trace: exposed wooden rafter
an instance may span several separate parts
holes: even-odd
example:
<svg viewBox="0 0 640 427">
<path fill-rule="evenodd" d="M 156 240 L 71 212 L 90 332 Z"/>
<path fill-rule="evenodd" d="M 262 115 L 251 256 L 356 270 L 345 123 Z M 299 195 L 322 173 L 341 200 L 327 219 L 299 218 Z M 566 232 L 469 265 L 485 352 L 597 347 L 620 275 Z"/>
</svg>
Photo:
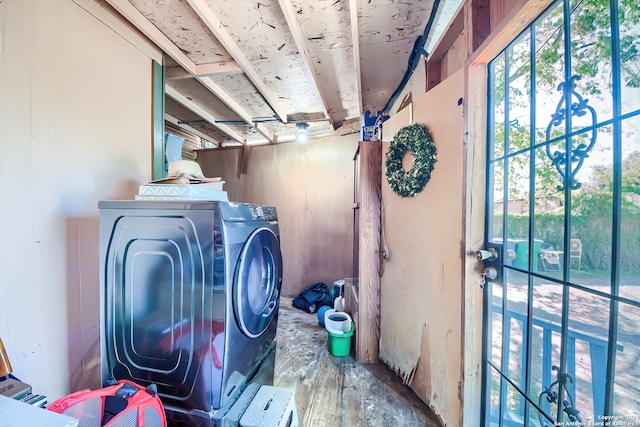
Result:
<svg viewBox="0 0 640 427">
<path fill-rule="evenodd" d="M 261 77 L 216 16 L 208 5 L 205 0 L 186 0 L 189 4 L 208 28 L 241 67 L 246 75 L 262 95 L 280 120 L 286 122 L 287 118 L 287 114 L 281 106 L 277 96 L 264 82 Z"/>
<path fill-rule="evenodd" d="M 169 80 L 185 78 L 194 78 L 198 76 L 209 76 L 217 74 L 224 74 L 226 75 L 234 73 L 241 73 L 243 72 L 240 66 L 234 61 L 222 61 L 224 62 L 219 62 L 204 64 L 195 64 L 195 73 L 192 74 L 181 67 L 173 67 L 167 68 L 166 77 Z"/>
<path fill-rule="evenodd" d="M 244 138 L 236 132 L 231 129 L 230 127 L 220 123 L 217 123 L 215 118 L 209 113 L 181 94 L 170 86 L 165 86 L 165 94 L 170 97 L 187 108 L 192 111 L 225 134 L 231 138 L 239 142 L 243 142 Z"/>
<path fill-rule="evenodd" d="M 312 58 L 301 30 L 294 10 L 290 0 L 278 0 L 288 26 L 294 39 L 296 46 L 302 57 L 304 65 L 307 69 L 310 76 L 315 83 L 314 87 L 318 95 L 322 102 L 322 111 L 324 114 L 326 119 L 329 119 L 329 115 L 327 107 L 327 101 L 325 95 L 321 89 L 321 85 L 313 63 Z"/>
<path fill-rule="evenodd" d="M 96 3 L 95 9 L 103 9 L 114 16 L 110 19 L 103 19 L 107 25 L 121 24 L 120 34 L 133 33 L 149 45 L 161 51 L 165 70 L 165 83 L 207 111 L 221 123 L 226 123 L 251 145 L 286 141 L 291 135 L 291 124 L 315 121 L 311 138 L 330 134 L 352 119 L 360 120 L 363 110 L 379 111 L 386 105 L 392 92 L 402 81 L 412 44 L 429 26 L 436 0 L 409 2 L 357 0 L 334 1 L 302 0 L 271 0 L 263 3 L 250 0 L 72 0 L 79 4 Z M 486 6 L 492 0 L 469 0 L 480 6 Z M 192 120 L 192 113 L 185 116 L 179 119 Z"/>
<path fill-rule="evenodd" d="M 208 76 L 198 74 L 197 65 L 190 59 L 170 40 L 130 3 L 126 0 L 105 0 L 128 20 L 183 68 L 192 75 L 204 86 L 224 103 L 242 119 L 249 125 L 254 126 L 254 121 L 252 116 L 237 102 Z M 227 127 L 220 124 L 214 125 L 234 139 L 241 142 L 244 139 L 235 132 Z M 256 126 L 256 130 L 264 137 L 271 142 L 272 135 L 263 128 Z M 211 115 L 198 107 L 202 111 L 211 117 Z M 221 127 L 227 128 L 228 132 L 223 130 Z M 173 93 L 178 94 L 174 89 Z M 180 94 L 181 98 L 186 98 Z M 195 105 L 192 101 L 190 104 Z M 204 117 L 205 120 L 210 121 Z"/>
<path fill-rule="evenodd" d="M 273 137 L 272 135 L 263 125 L 255 123 L 251 115 L 247 112 L 229 95 L 224 91 L 208 76 L 197 77 L 202 84 L 209 88 L 213 88 L 216 95 L 248 124 L 252 126 L 260 134 L 269 141 L 271 141 Z"/>
<path fill-rule="evenodd" d="M 362 94 L 361 68 L 360 61 L 360 50 L 359 48 L 360 44 L 359 37 L 357 0 L 349 0 L 349 5 L 351 28 L 353 51 L 353 56 L 355 67 L 355 71 L 357 83 L 357 88 L 358 110 L 362 114 L 363 107 Z"/>
<path fill-rule="evenodd" d="M 213 140 L 211 136 L 207 135 L 187 124 L 183 123 L 177 118 L 165 112 L 164 116 L 165 120 L 201 138 L 208 141 L 213 142 L 218 146 L 222 142 Z"/>
</svg>

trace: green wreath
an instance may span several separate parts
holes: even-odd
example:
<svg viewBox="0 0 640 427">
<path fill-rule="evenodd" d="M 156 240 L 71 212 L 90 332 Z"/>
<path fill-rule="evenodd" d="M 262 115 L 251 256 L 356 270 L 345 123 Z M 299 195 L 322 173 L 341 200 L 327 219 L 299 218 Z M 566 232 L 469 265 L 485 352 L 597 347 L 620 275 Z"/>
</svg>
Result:
<svg viewBox="0 0 640 427">
<path fill-rule="evenodd" d="M 386 174 L 388 183 L 394 192 L 403 197 L 412 197 L 421 192 L 426 184 L 430 179 L 436 161 L 436 147 L 426 127 L 421 124 L 411 124 L 400 129 L 391 142 L 387 152 L 386 165 Z M 408 171 L 404 170 L 402 164 L 403 158 L 407 152 L 411 152 L 414 158 L 412 168 Z"/>
</svg>

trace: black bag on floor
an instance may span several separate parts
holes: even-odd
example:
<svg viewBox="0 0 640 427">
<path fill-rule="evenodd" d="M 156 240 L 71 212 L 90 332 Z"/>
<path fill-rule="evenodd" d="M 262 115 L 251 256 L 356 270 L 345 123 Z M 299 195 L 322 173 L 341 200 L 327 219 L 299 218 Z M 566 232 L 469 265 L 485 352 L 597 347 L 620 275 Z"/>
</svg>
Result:
<svg viewBox="0 0 640 427">
<path fill-rule="evenodd" d="M 307 287 L 296 297 L 292 301 L 293 306 L 308 313 L 315 313 L 321 306 L 333 306 L 333 300 L 330 291 L 326 284 L 321 282 L 319 283 L 313 284 Z"/>
</svg>

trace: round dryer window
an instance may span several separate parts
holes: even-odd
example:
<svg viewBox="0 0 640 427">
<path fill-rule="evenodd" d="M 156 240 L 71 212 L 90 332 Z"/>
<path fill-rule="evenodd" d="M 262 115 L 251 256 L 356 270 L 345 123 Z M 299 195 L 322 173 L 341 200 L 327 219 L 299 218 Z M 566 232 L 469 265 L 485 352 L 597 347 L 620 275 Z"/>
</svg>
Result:
<svg viewBox="0 0 640 427">
<path fill-rule="evenodd" d="M 282 260 L 279 241 L 276 235 L 270 229 L 262 227 L 258 229 L 251 234 L 244 246 L 240 255 L 234 281 L 234 296 L 236 313 L 240 327 L 247 336 L 254 338 L 262 334 L 267 328 L 277 313 L 277 308 L 282 277 Z"/>
</svg>

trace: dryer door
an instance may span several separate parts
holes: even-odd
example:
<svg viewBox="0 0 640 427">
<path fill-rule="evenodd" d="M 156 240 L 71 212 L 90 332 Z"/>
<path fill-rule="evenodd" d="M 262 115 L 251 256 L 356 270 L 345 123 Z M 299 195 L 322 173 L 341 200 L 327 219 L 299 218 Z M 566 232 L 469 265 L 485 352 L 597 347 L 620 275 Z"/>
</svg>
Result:
<svg viewBox="0 0 640 427">
<path fill-rule="evenodd" d="M 278 312 L 279 298 L 282 279 L 282 260 L 279 241 L 276 235 L 268 228 L 263 227 L 254 231 L 247 240 L 241 252 L 234 278 L 234 294 L 235 310 L 239 325 L 244 334 L 252 338 L 260 336 L 267 328 Z"/>
</svg>

